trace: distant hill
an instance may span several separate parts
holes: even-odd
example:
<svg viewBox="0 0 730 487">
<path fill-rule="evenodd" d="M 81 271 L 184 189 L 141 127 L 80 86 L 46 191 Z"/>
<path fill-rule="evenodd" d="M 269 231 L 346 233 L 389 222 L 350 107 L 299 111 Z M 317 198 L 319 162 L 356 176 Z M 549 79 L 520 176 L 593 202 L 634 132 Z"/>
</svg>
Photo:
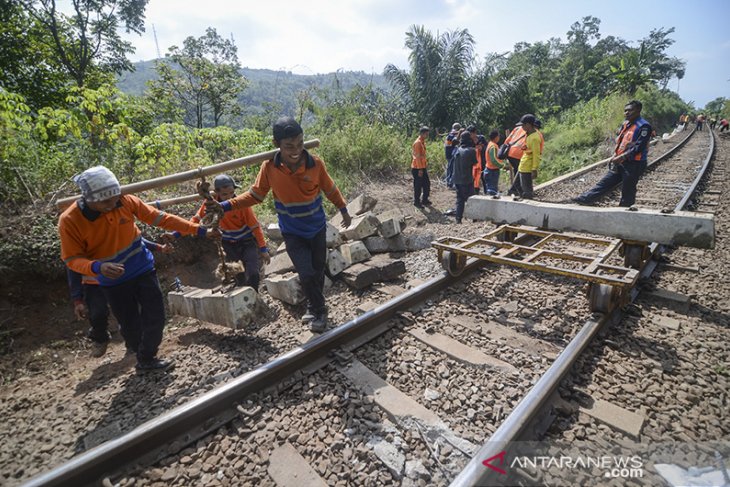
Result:
<svg viewBox="0 0 730 487">
<path fill-rule="evenodd" d="M 281 103 L 283 113 L 292 113 L 296 107 L 296 94 L 301 91 L 310 87 L 333 89 L 339 84 L 339 88 L 346 92 L 358 85 L 364 86 L 372 83 L 375 87 L 387 90 L 389 86 L 382 74 L 370 74 L 360 71 L 339 71 L 335 73 L 308 75 L 300 75 L 285 71 L 278 71 L 266 69 L 260 69 L 242 68 L 241 72 L 249 81 L 249 85 L 240 98 L 240 102 L 245 108 L 245 112 L 254 114 L 263 112 L 265 106 L 275 103 Z M 134 64 L 136 71 L 123 73 L 118 80 L 117 85 L 122 92 L 137 95 L 143 94 L 146 88 L 146 82 L 157 78 L 155 67 L 155 60 L 138 62 Z"/>
</svg>

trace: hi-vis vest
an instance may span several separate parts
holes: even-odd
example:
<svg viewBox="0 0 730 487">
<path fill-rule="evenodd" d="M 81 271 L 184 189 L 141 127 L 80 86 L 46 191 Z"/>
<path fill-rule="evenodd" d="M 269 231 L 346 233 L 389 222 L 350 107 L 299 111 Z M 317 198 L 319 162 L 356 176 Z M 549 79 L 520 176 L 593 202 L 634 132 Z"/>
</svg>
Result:
<svg viewBox="0 0 730 487">
<path fill-rule="evenodd" d="M 649 136 L 651 129 L 647 121 L 640 117 L 632 124 L 628 120 L 624 122 L 618 135 L 616 148 L 614 154 L 619 155 L 633 148 L 638 142 L 639 137 L 645 138 Z M 646 160 L 647 158 L 649 144 L 645 144 L 642 150 L 634 155 L 630 160 L 639 161 Z"/>
</svg>

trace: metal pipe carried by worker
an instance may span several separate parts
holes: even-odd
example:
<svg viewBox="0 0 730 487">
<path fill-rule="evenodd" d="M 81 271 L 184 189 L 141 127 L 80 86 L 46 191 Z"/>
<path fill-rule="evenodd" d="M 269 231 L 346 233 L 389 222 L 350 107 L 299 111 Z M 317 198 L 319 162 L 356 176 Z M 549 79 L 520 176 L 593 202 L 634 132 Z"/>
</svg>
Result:
<svg viewBox="0 0 730 487">
<path fill-rule="evenodd" d="M 164 176 L 121 186 L 121 194 L 132 194 L 152 189 L 154 189 L 211 175 L 225 172 L 242 167 L 254 165 L 273 158 L 279 149 L 268 151 L 216 164 L 203 168 L 199 168 L 178 173 L 172 175 Z M 61 199 L 56 202 L 57 207 L 62 210 L 78 199 L 81 195 L 77 195 Z M 304 148 L 309 149 L 319 147 L 320 143 L 319 139 L 314 139 L 309 141 L 304 142 Z"/>
</svg>

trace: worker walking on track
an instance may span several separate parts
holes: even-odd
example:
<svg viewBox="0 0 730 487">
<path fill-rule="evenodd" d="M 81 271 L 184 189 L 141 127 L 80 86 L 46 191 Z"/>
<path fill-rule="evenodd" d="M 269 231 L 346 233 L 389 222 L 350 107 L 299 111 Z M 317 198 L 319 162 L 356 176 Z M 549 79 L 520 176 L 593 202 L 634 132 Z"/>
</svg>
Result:
<svg viewBox="0 0 730 487">
<path fill-rule="evenodd" d="M 609 162 L 609 170 L 604 176 L 594 187 L 575 198 L 571 201 L 580 204 L 591 204 L 621 182 L 622 187 L 621 198 L 619 206 L 629 207 L 635 204 L 638 180 L 646 170 L 648 149 L 652 131 L 651 125 L 641 117 L 642 103 L 636 100 L 632 100 L 625 105 L 624 111 L 626 119 L 621 126 L 613 156 Z"/>
<path fill-rule="evenodd" d="M 205 202 L 208 212 L 220 207 L 226 212 L 252 206 L 263 202 L 270 190 L 272 190 L 280 228 L 286 245 L 286 249 L 299 275 L 301 286 L 308 301 L 307 311 L 302 319 L 309 324 L 312 332 L 323 332 L 327 325 L 327 310 L 323 293 L 326 261 L 326 221 L 321 192 L 341 211 L 344 227 L 350 226 L 351 221 L 344 198 L 327 171 L 324 162 L 303 148 L 303 129 L 292 117 L 280 117 L 273 126 L 273 144 L 281 150 L 272 159 L 264 162 L 252 187 L 244 194 L 222 202 L 212 199 Z"/>
<path fill-rule="evenodd" d="M 121 188 L 115 175 L 105 167 L 96 165 L 74 178 L 81 190 L 83 196 L 63 212 L 59 219 L 59 232 L 61 243 L 61 257 L 68 268 L 80 274 L 96 278 L 118 321 L 127 346 L 137 355 L 136 370 L 140 372 L 169 369 L 173 362 L 156 358 L 161 341 L 165 322 L 163 295 L 158 281 L 151 252 L 143 245 L 140 231 L 134 221 L 138 219 L 148 224 L 184 234 L 219 238 L 220 234 L 217 230 L 210 230 L 174 215 L 169 215 L 143 202 L 134 195 L 121 195 Z"/>
</svg>

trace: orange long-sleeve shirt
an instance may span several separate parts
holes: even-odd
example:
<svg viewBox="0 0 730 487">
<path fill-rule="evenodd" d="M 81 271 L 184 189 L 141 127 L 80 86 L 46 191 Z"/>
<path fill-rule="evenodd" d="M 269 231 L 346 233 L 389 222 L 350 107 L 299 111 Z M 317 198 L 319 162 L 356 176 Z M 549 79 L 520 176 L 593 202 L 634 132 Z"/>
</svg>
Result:
<svg viewBox="0 0 730 487">
<path fill-rule="evenodd" d="M 280 228 L 283 233 L 289 233 L 307 238 L 311 238 L 324 228 L 326 220 L 322 203 L 322 192 L 340 211 L 346 207 L 346 201 L 330 176 L 323 161 L 305 150 L 303 163 L 293 173 L 280 159 L 280 153 L 275 154 L 274 159 L 263 162 L 254 185 L 246 193 L 221 203 L 226 212 L 252 206 L 263 201 L 271 189 L 273 193 Z"/>
<path fill-rule="evenodd" d="M 427 166 L 427 155 L 426 148 L 424 140 L 419 136 L 412 145 L 412 159 L 411 168 L 418 169 L 425 169 Z"/>
<path fill-rule="evenodd" d="M 101 286 L 115 285 L 140 275 L 154 268 L 154 260 L 151 253 L 142 243 L 141 232 L 135 223 L 135 219 L 172 231 L 177 231 L 183 234 L 192 234 L 205 235 L 206 229 L 180 217 L 168 214 L 149 205 L 132 195 L 121 195 L 116 208 L 109 212 L 102 213 L 91 210 L 81 199 L 63 212 L 59 219 L 59 232 L 61 243 L 61 258 L 70 269 L 82 275 L 96 276 Z M 109 279 L 100 274 L 101 263 L 110 262 L 124 264 L 126 270 L 119 279 Z"/>
<path fill-rule="evenodd" d="M 262 229 L 253 211 L 250 207 L 239 209 L 226 212 L 220 221 L 218 227 L 221 232 L 223 240 L 233 242 L 247 239 L 252 236 L 255 238 L 259 248 L 265 248 L 266 245 Z M 206 214 L 205 204 L 203 204 L 195 215 L 190 220 L 195 223 L 200 223 Z"/>
</svg>

